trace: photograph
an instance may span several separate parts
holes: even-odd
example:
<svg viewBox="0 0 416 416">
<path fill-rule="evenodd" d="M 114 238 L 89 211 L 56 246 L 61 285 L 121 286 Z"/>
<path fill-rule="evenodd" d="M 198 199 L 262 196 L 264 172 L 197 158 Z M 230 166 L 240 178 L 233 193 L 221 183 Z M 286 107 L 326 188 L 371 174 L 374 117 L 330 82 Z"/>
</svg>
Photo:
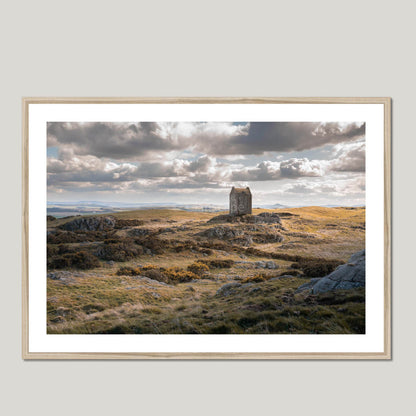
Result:
<svg viewBox="0 0 416 416">
<path fill-rule="evenodd" d="M 365 122 L 146 122 L 123 122 L 50 122 L 47 126 L 47 330 L 49 334 L 365 334 Z"/>
</svg>

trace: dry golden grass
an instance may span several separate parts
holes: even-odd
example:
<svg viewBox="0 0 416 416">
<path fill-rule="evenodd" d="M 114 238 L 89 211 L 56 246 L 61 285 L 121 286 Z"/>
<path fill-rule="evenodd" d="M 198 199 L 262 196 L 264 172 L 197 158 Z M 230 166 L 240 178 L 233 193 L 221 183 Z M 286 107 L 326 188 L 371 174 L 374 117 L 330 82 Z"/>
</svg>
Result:
<svg viewBox="0 0 416 416">
<path fill-rule="evenodd" d="M 231 239 L 214 240 L 199 236 L 201 232 L 217 225 L 206 221 L 222 213 L 209 213 L 162 209 L 140 210 L 110 214 L 116 218 L 127 220 L 143 220 L 143 225 L 120 229 L 107 233 L 99 233 L 90 241 L 67 244 L 71 250 L 86 250 L 93 254 L 109 238 L 115 245 L 118 240 L 140 247 L 140 239 L 135 243 L 129 233 L 132 228 L 151 230 L 151 238 L 159 240 L 160 249 L 150 254 L 145 250 L 137 250 L 140 254 L 121 262 L 100 261 L 100 267 L 87 271 L 68 270 L 69 275 L 56 279 L 48 278 L 48 333 L 326 333 L 362 332 L 364 323 L 364 294 L 362 290 L 349 291 L 342 296 L 338 293 L 328 300 L 311 299 L 306 295 L 293 294 L 296 288 L 307 281 L 304 270 L 310 270 L 300 260 L 312 262 L 345 261 L 354 253 L 365 247 L 365 208 L 337 208 L 308 207 L 274 210 L 254 209 L 254 215 L 264 212 L 282 213 L 282 228 L 277 230 L 285 238 L 282 243 L 252 244 L 249 249 Z M 165 280 L 168 284 L 118 272 L 122 266 L 143 272 L 152 267 L 165 273 L 170 269 L 171 279 Z M 252 285 L 241 288 L 229 297 L 222 298 L 215 295 L 220 286 L 230 282 L 246 282 Z M 257 269 L 254 262 L 274 260 L 278 267 L 274 270 Z M 55 230 L 71 218 L 48 221 L 48 229 Z M 299 276 L 291 279 L 272 279 L 284 274 Z M 222 261 L 227 261 L 227 267 L 216 268 L 211 265 Z M 50 253 L 59 252 L 58 244 L 50 246 Z M 181 278 L 188 274 L 192 280 L 181 284 Z M 240 224 L 226 224 L 238 228 Z M 196 273 L 194 278 L 189 273 Z"/>
</svg>

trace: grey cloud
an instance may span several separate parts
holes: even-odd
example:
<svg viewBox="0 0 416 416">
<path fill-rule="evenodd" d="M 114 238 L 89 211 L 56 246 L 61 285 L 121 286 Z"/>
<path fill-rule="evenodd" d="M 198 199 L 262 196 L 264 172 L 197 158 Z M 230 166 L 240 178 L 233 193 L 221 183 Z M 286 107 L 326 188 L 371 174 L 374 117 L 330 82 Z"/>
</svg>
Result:
<svg viewBox="0 0 416 416">
<path fill-rule="evenodd" d="M 265 161 L 259 164 L 253 168 L 249 168 L 237 169 L 232 172 L 231 177 L 231 181 L 258 181 L 273 180 L 277 180 L 281 178 L 279 163 L 275 162 Z"/>
<path fill-rule="evenodd" d="M 316 148 L 328 144 L 334 144 L 353 141 L 365 135 L 365 124 L 350 123 L 346 125 L 339 123 L 281 122 L 254 122 L 241 126 L 235 126 L 230 123 L 130 123 L 68 123 L 50 122 L 48 126 L 48 144 L 56 146 L 68 146 L 78 155 L 91 155 L 121 160 L 132 159 L 143 159 L 150 153 L 161 155 L 165 152 L 190 150 L 213 156 L 244 155 L 255 154 L 259 155 L 268 152 L 284 152 L 299 151 Z"/>
<path fill-rule="evenodd" d="M 203 156 L 191 162 L 189 166 L 189 171 L 192 172 L 206 172 L 210 166 L 212 166 L 215 162 L 215 160 L 214 160 L 208 156 Z"/>
<path fill-rule="evenodd" d="M 50 122 L 48 125 L 48 141 L 55 145 L 58 144 L 71 147 L 76 154 L 83 155 L 91 155 L 116 159 L 124 159 L 144 155 L 150 151 L 169 151 L 175 149 L 174 143 L 161 137 L 157 134 L 158 124 L 145 122 L 141 123 L 68 123 Z"/>
<path fill-rule="evenodd" d="M 74 149 L 70 147 L 64 147 L 60 149 L 58 158 L 48 157 L 48 185 L 50 189 L 86 188 L 95 186 L 97 190 L 121 190 L 150 189 L 155 190 L 178 189 L 218 188 L 225 184 L 248 182 L 273 181 L 288 179 L 296 179 L 306 177 L 322 177 L 333 172 L 355 172 L 360 173 L 365 170 L 365 141 L 357 141 L 334 146 L 333 160 L 310 160 L 306 158 L 295 158 L 279 161 L 266 160 L 254 166 L 245 166 L 231 162 L 219 161 L 209 155 L 204 155 L 192 161 L 180 159 L 168 160 L 142 161 L 138 163 L 115 162 L 108 159 L 89 155 L 77 155 Z M 135 134 L 136 124 L 126 127 Z M 301 187 L 292 192 L 301 193 Z"/>
<path fill-rule="evenodd" d="M 247 135 L 241 135 L 232 137 L 225 141 L 212 143 L 204 143 L 207 152 L 217 155 L 238 154 L 262 154 L 266 152 L 287 152 L 307 150 L 323 146 L 329 144 L 333 144 L 355 140 L 365 135 L 365 124 L 358 125 L 354 123 L 344 126 L 339 123 L 321 123 L 299 122 L 255 122 L 250 124 L 249 130 Z"/>
<path fill-rule="evenodd" d="M 323 176 L 327 165 L 327 161 L 312 160 L 312 161 L 306 158 L 294 158 L 280 162 L 263 161 L 254 168 L 247 168 L 234 171 L 231 176 L 231 180 L 236 181 L 259 181 L 276 180 L 292 178 Z"/>
</svg>

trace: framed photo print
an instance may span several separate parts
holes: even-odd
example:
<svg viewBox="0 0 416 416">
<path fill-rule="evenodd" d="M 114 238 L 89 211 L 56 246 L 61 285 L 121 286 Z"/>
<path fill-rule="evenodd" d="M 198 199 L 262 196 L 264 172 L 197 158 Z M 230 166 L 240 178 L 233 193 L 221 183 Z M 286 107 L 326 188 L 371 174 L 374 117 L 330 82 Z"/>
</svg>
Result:
<svg viewBox="0 0 416 416">
<path fill-rule="evenodd" d="M 23 98 L 23 359 L 391 359 L 390 284 L 390 177 L 390 130 L 391 98 Z"/>
</svg>

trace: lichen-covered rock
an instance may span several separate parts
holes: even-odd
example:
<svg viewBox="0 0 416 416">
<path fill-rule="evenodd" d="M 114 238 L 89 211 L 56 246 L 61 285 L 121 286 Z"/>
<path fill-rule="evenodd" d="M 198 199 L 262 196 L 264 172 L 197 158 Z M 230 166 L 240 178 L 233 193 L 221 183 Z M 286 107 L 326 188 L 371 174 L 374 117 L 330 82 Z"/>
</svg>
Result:
<svg viewBox="0 0 416 416">
<path fill-rule="evenodd" d="M 104 217 L 78 217 L 62 225 L 62 228 L 68 231 L 103 231 L 110 230 L 114 228 L 116 224 L 115 218 L 110 216 Z"/>
<path fill-rule="evenodd" d="M 316 278 L 298 288 L 297 293 L 305 290 L 310 290 L 313 294 L 322 293 L 335 290 L 347 289 L 351 289 L 359 287 L 365 287 L 365 249 L 356 253 L 351 256 L 348 263 L 340 266 L 328 275 L 322 278 Z"/>
<path fill-rule="evenodd" d="M 227 283 L 217 290 L 216 295 L 219 296 L 228 296 L 234 292 L 235 290 L 236 289 L 242 286 L 242 284 L 237 282 L 233 282 L 231 283 Z"/>
<path fill-rule="evenodd" d="M 254 216 L 255 220 L 255 223 L 259 223 L 276 224 L 281 224 L 281 220 L 279 215 L 276 213 L 264 212 Z"/>
<path fill-rule="evenodd" d="M 281 225 L 281 219 L 279 214 L 271 212 L 264 212 L 257 215 L 252 215 L 250 214 L 237 216 L 233 215 L 219 215 L 212 218 L 207 223 L 237 223 L 260 224 L 272 224 Z"/>
<path fill-rule="evenodd" d="M 134 228 L 130 230 L 129 231 L 129 235 L 133 237 L 141 237 L 149 235 L 151 232 L 151 230 L 147 228 Z"/>
<path fill-rule="evenodd" d="M 228 239 L 243 236 L 244 232 L 241 230 L 234 227 L 226 226 L 217 226 L 204 231 L 200 233 L 197 234 L 203 236 L 210 238 L 224 239 Z"/>
<path fill-rule="evenodd" d="M 279 267 L 274 261 L 266 261 L 266 268 L 271 269 L 275 269 Z"/>
</svg>

